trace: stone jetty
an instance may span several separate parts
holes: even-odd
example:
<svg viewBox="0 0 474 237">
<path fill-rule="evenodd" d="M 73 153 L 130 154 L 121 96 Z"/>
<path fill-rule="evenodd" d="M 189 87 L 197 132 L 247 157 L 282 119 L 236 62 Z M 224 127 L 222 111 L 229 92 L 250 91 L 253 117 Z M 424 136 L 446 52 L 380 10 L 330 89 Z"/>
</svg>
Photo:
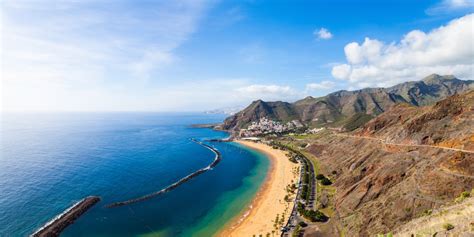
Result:
<svg viewBox="0 0 474 237">
<path fill-rule="evenodd" d="M 30 236 L 35 237 L 54 237 L 59 236 L 62 231 L 68 226 L 70 225 L 88 210 L 100 201 L 100 197 L 94 196 L 90 196 L 83 199 L 64 211 L 64 212 L 54 218 Z"/>
<path fill-rule="evenodd" d="M 147 200 L 160 195 L 168 192 L 176 188 L 182 184 L 203 173 L 213 168 L 220 162 L 221 158 L 221 153 L 215 148 L 211 146 L 199 141 L 195 139 L 190 139 L 194 142 L 203 146 L 207 148 L 215 153 L 215 158 L 212 163 L 207 166 L 196 171 L 182 178 L 176 182 L 156 192 L 152 193 L 136 198 L 124 201 L 118 202 L 113 203 L 106 206 L 106 207 L 110 208 L 122 206 L 130 204 Z"/>
</svg>

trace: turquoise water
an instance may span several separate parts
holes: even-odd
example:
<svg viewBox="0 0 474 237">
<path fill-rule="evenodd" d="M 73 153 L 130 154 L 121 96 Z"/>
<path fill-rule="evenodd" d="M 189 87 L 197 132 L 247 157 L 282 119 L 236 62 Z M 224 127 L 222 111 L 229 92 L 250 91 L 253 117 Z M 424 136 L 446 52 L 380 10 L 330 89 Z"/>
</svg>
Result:
<svg viewBox="0 0 474 237">
<path fill-rule="evenodd" d="M 209 150 L 191 141 L 190 138 L 204 139 L 227 137 L 226 133 L 208 129 L 190 128 L 190 124 L 222 121 L 224 117 L 220 115 L 139 113 L 73 113 L 51 114 L 2 114 L 0 172 L 0 236 L 24 236 L 30 234 L 56 215 L 85 196 L 99 195 L 103 200 L 64 231 L 63 236 L 211 236 L 247 206 L 263 181 L 270 162 L 262 155 L 234 143 L 208 143 L 222 152 L 222 160 L 214 169 L 200 175 L 170 192 L 146 201 L 116 208 L 105 208 L 105 204 L 137 197 L 159 190 L 192 172 L 208 165 L 214 158 L 214 154 Z"/>
</svg>

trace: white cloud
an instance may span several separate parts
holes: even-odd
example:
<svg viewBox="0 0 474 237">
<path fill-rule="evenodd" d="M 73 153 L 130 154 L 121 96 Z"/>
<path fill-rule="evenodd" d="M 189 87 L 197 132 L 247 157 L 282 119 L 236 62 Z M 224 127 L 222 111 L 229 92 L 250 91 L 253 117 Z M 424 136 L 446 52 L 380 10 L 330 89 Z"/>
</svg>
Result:
<svg viewBox="0 0 474 237">
<path fill-rule="evenodd" d="M 333 35 L 332 33 L 327 30 L 329 29 L 323 28 L 318 29 L 320 30 L 316 30 L 312 33 L 319 39 L 330 39 L 334 36 Z"/>
<path fill-rule="evenodd" d="M 265 94 L 269 93 L 270 94 L 287 94 L 291 92 L 292 91 L 290 87 L 288 86 L 268 85 L 262 85 L 254 84 L 256 85 L 252 85 L 244 87 L 238 88 L 237 91 L 245 93 L 255 94 L 260 93 Z"/>
<path fill-rule="evenodd" d="M 250 99 L 276 100 L 285 100 L 294 99 L 298 94 L 295 90 L 288 86 L 270 85 L 253 84 L 235 89 L 236 92 L 241 96 Z"/>
<path fill-rule="evenodd" d="M 402 38 L 400 42 L 393 42 L 388 44 L 375 39 L 365 38 L 364 42 L 360 44 L 356 42 L 349 43 L 345 46 L 344 51 L 347 59 L 347 63 L 334 66 L 332 69 L 332 74 L 335 78 L 349 81 L 352 85 L 357 87 L 368 86 L 387 86 L 410 80 L 417 80 L 432 73 L 445 74 L 453 74 L 461 78 L 465 78 L 474 79 L 474 28 L 473 24 L 474 20 L 474 14 L 470 14 L 450 22 L 446 25 L 435 29 L 428 33 L 418 30 L 414 30 L 408 33 Z"/>
<path fill-rule="evenodd" d="M 337 65 L 333 66 L 331 73 L 332 73 L 333 77 L 335 77 L 337 79 L 347 79 L 351 74 L 351 66 L 347 64 L 339 64 L 341 65 Z"/>
<path fill-rule="evenodd" d="M 2 2 L 1 46 L 2 56 L 2 110 L 99 110 L 119 107 L 126 104 L 121 98 L 140 98 L 143 94 L 137 87 L 147 90 L 152 89 L 147 85 L 152 77 L 156 81 L 156 75 L 167 66 L 179 60 L 174 51 L 187 40 L 196 30 L 201 19 L 208 7 L 208 2 L 191 0 L 154 2 L 143 4 L 135 4 L 131 2 L 113 1 L 63 1 L 51 3 L 43 1 L 11 1 L 7 0 Z M 130 107 L 123 106 L 121 110 L 134 109 Z M 132 100 L 138 103 L 149 103 L 144 101 Z"/>
<path fill-rule="evenodd" d="M 442 0 L 442 1 L 435 5 L 434 5 L 426 10 L 426 14 L 431 15 L 436 15 L 443 14 L 460 11 L 470 11 L 474 10 L 474 0 Z"/>
<path fill-rule="evenodd" d="M 307 91 L 312 90 L 325 90 L 333 88 L 335 85 L 335 83 L 331 81 L 323 81 L 319 83 L 311 83 L 306 85 L 306 89 Z"/>
<path fill-rule="evenodd" d="M 221 108 L 230 106 L 247 106 L 251 101 L 259 99 L 267 101 L 274 101 L 279 100 L 288 101 L 301 98 L 301 93 L 288 86 L 257 84 L 249 84 L 256 79 L 246 78 L 218 78 L 209 80 L 197 80 L 179 85 L 173 85 L 155 90 L 147 99 L 156 103 L 154 106 L 163 106 L 163 101 L 169 101 L 169 98 L 173 98 L 173 103 L 166 103 L 166 110 L 182 110 L 188 108 L 199 111 L 209 110 L 209 108 Z"/>
<path fill-rule="evenodd" d="M 464 7 L 471 6 L 473 5 L 473 1 L 471 0 L 445 0 L 445 2 L 449 2 L 447 3 L 453 7 Z"/>
</svg>

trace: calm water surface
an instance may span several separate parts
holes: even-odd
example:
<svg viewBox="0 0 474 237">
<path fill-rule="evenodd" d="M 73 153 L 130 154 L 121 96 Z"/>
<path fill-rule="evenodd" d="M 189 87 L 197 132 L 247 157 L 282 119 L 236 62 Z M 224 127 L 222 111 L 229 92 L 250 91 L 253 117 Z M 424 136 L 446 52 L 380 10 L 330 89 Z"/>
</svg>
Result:
<svg viewBox="0 0 474 237">
<path fill-rule="evenodd" d="M 104 208 L 106 204 L 140 196 L 159 190 L 198 169 L 207 166 L 215 157 L 210 150 L 190 141 L 190 138 L 202 139 L 227 137 L 226 133 L 206 129 L 190 128 L 191 123 L 222 122 L 224 115 L 140 113 L 70 113 L 54 114 L 40 113 L 34 114 L 24 113 L 20 114 L 2 114 L 0 157 L 0 236 L 25 236 L 33 232 L 49 220 L 77 201 L 88 195 L 99 195 L 103 200 L 79 219 L 76 223 L 65 230 L 63 236 L 210 236 L 246 207 L 264 179 L 269 163 L 264 156 L 234 143 L 210 143 L 222 152 L 223 158 L 216 168 L 195 178 L 169 193 L 146 201 L 112 209 Z"/>
</svg>

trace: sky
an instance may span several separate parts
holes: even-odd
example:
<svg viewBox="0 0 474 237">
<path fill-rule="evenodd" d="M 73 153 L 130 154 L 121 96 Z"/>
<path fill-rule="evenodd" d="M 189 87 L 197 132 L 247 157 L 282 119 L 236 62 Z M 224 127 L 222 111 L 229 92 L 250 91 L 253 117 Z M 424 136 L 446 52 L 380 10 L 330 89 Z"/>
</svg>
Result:
<svg viewBox="0 0 474 237">
<path fill-rule="evenodd" d="M 221 108 L 246 106 L 255 99 L 293 101 L 309 96 L 317 97 L 339 90 L 352 90 L 368 87 L 384 87 L 407 81 L 420 80 L 431 73 L 452 74 L 461 79 L 474 79 L 474 0 L 386 0 L 369 0 L 261 1 L 257 0 L 237 1 L 200 0 L 152 1 L 91 0 L 75 1 L 3 0 L 1 4 L 1 111 L 203 111 Z"/>
</svg>

